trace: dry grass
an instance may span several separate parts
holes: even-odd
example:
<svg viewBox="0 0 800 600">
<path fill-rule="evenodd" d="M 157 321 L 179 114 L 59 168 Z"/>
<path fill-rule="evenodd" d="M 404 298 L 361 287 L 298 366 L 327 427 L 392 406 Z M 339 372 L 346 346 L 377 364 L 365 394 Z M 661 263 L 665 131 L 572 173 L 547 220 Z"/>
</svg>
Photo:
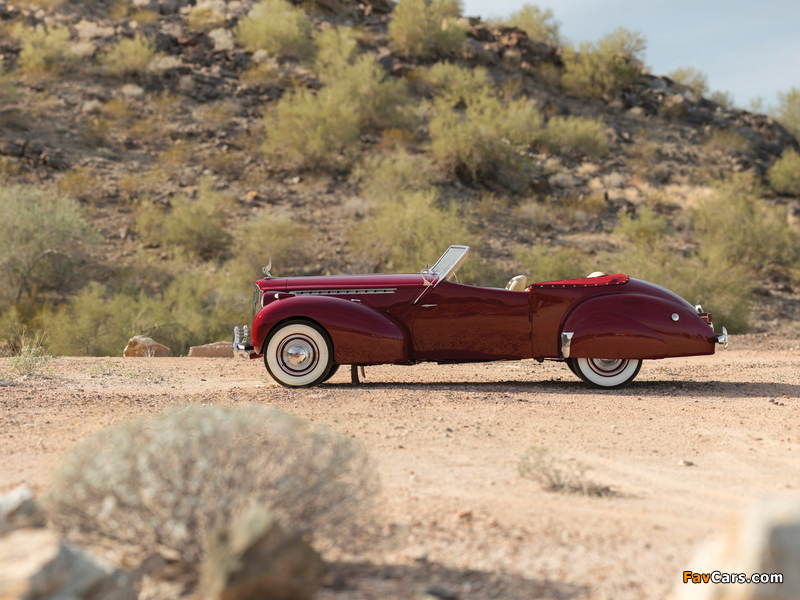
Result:
<svg viewBox="0 0 800 600">
<path fill-rule="evenodd" d="M 254 6 L 248 15 L 239 21 L 237 36 L 240 42 L 252 53 L 262 49 L 272 55 L 286 58 L 303 59 L 310 57 L 314 52 L 314 45 L 312 41 L 312 26 L 303 10 L 283 0 L 263 0 Z"/>
<path fill-rule="evenodd" d="M 586 466 L 574 460 L 563 460 L 550 455 L 547 449 L 543 447 L 533 447 L 527 451 L 520 461 L 518 468 L 521 477 L 533 480 L 539 484 L 544 491 L 563 493 L 575 493 L 592 497 L 607 497 L 615 494 L 609 486 L 602 485 L 585 478 Z"/>
</svg>

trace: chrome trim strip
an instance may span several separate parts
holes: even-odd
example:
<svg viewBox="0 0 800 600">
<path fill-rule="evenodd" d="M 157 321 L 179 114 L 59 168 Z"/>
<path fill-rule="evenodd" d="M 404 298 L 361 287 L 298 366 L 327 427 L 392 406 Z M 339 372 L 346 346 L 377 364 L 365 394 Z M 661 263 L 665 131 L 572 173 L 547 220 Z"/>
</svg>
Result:
<svg viewBox="0 0 800 600">
<path fill-rule="evenodd" d="M 288 290 L 296 295 L 342 295 L 365 294 L 391 294 L 395 293 L 397 288 L 379 288 L 365 289 L 344 289 L 322 290 Z"/>
<path fill-rule="evenodd" d="M 570 354 L 570 349 L 572 337 L 574 336 L 574 332 L 562 332 L 561 336 L 562 354 L 563 358 L 569 358 Z"/>
<path fill-rule="evenodd" d="M 728 337 L 726 328 L 722 326 L 722 333 L 715 336 L 715 341 L 723 346 L 723 350 L 728 348 Z"/>
</svg>

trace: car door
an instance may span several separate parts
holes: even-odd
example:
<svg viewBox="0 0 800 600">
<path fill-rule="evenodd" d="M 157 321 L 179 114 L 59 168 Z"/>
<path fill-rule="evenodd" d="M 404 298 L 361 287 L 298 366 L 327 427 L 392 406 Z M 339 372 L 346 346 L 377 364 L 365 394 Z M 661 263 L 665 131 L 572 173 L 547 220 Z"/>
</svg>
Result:
<svg viewBox="0 0 800 600">
<path fill-rule="evenodd" d="M 469 361 L 530 358 L 532 354 L 530 292 L 515 292 L 494 288 L 484 288 L 443 281 L 424 293 L 416 305 L 413 324 L 413 358 L 423 360 L 440 360 Z"/>
</svg>

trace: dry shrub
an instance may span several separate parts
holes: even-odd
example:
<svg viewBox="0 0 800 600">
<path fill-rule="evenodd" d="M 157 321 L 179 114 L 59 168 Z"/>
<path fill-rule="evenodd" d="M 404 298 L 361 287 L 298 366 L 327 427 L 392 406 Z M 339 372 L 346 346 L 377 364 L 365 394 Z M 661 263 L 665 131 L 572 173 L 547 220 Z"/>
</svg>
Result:
<svg viewBox="0 0 800 600">
<path fill-rule="evenodd" d="M 59 183 L 59 190 L 63 193 L 81 201 L 88 202 L 95 202 L 102 192 L 102 186 L 99 179 L 92 168 L 87 166 L 82 166 L 68 172 Z"/>
<path fill-rule="evenodd" d="M 414 56 L 426 59 L 454 56 L 459 53 L 466 38 L 466 32 L 458 22 L 461 12 L 461 3 L 457 0 L 404 0 L 394 9 L 388 31 L 390 40 L 399 53 L 406 56 Z"/>
<path fill-rule="evenodd" d="M 362 197 L 372 205 L 379 206 L 396 198 L 401 194 L 408 191 L 423 191 L 428 189 L 440 179 L 430 160 L 427 156 L 400 151 L 394 154 L 368 157 L 353 169 L 350 181 L 359 185 Z"/>
<path fill-rule="evenodd" d="M 19 55 L 19 64 L 22 72 L 35 77 L 42 77 L 54 74 L 61 74 L 73 71 L 78 67 L 81 57 L 73 51 L 73 46 L 70 40 L 70 33 L 68 28 L 55 26 L 47 28 L 43 26 L 31 28 L 18 24 L 12 34 L 21 41 L 21 47 Z"/>
<path fill-rule="evenodd" d="M 792 149 L 784 151 L 781 157 L 768 171 L 767 176 L 770 186 L 776 193 L 793 196 L 800 196 L 800 154 Z"/>
<path fill-rule="evenodd" d="M 577 152 L 585 155 L 599 158 L 607 155 L 609 150 L 609 144 L 605 131 L 606 127 L 602 120 L 573 116 L 566 117 L 555 117 L 550 119 L 547 126 L 542 135 L 542 142 L 550 152 L 559 153 Z"/>
<path fill-rule="evenodd" d="M 14 341 L 14 352 L 9 361 L 10 366 L 19 376 L 30 376 L 38 373 L 47 366 L 51 358 L 47 353 L 45 347 L 45 332 L 30 333 L 24 325 Z"/>
<path fill-rule="evenodd" d="M 585 478 L 586 466 L 574 460 L 568 461 L 551 456 L 545 447 L 533 447 L 526 452 L 521 459 L 518 468 L 520 476 L 535 481 L 546 491 L 564 493 L 577 493 L 585 496 L 602 497 L 611 496 L 615 494 L 610 487 L 599 484 Z"/>
<path fill-rule="evenodd" d="M 529 280 L 538 282 L 545 281 L 558 281 L 583 277 L 594 270 L 585 252 L 575 247 L 565 246 L 548 248 L 542 245 L 537 245 L 530 250 L 519 248 L 515 253 L 515 258 L 522 264 L 524 269 L 529 273 Z"/>
<path fill-rule="evenodd" d="M 240 177 L 245 168 L 247 160 L 247 155 L 243 152 L 229 149 L 215 151 L 208 155 L 203 162 L 204 167 L 215 173 L 223 175 L 235 179 Z"/>
<path fill-rule="evenodd" d="M 504 25 L 517 27 L 525 31 L 530 39 L 537 41 L 549 42 L 557 44 L 560 42 L 559 28 L 559 24 L 554 18 L 553 10 L 549 8 L 543 10 L 536 5 L 525 3 L 522 8 L 512 14 L 505 20 Z"/>
<path fill-rule="evenodd" d="M 282 57 L 300 59 L 308 58 L 314 52 L 314 45 L 312 41 L 312 25 L 303 10 L 295 7 L 285 0 L 263 0 L 253 6 L 247 17 L 240 20 L 237 32 L 238 40 L 251 52 L 264 50 L 273 55 Z"/>
<path fill-rule="evenodd" d="M 209 536 L 257 504 L 268 509 L 283 528 L 319 542 L 345 540 L 362 518 L 365 506 L 376 492 L 377 478 L 361 445 L 337 433 L 274 409 L 252 406 L 229 408 L 218 406 L 189 406 L 153 417 L 136 419 L 96 433 L 74 449 L 56 475 L 46 495 L 46 505 L 51 518 L 62 529 L 99 535 L 149 553 L 166 548 L 178 553 L 183 563 L 197 565 L 208 548 Z"/>
<path fill-rule="evenodd" d="M 433 116 L 430 122 L 431 150 L 434 160 L 447 171 L 463 172 L 474 179 L 485 178 L 512 178 L 522 171 L 523 165 L 517 146 L 526 146 L 535 141 L 541 132 L 542 118 L 535 106 L 523 99 L 504 102 L 485 91 L 465 99 L 465 109 L 454 109 L 446 99 L 437 99 L 434 105 Z"/>
<path fill-rule="evenodd" d="M 777 108 L 771 111 L 771 116 L 777 120 L 793 134 L 796 138 L 800 139 L 800 86 L 791 88 L 788 92 L 779 92 L 778 97 L 779 103 Z"/>
<path fill-rule="evenodd" d="M 644 38 L 637 32 L 631 32 L 621 27 L 612 33 L 594 43 L 585 42 L 580 44 L 578 51 L 571 47 L 567 47 L 564 52 L 565 71 L 562 78 L 562 84 L 568 90 L 581 96 L 592 98 L 615 94 L 634 81 L 640 72 L 640 61 L 646 46 Z"/>
<path fill-rule="evenodd" d="M 701 96 L 708 95 L 709 89 L 706 74 L 701 70 L 690 67 L 680 67 L 668 73 L 668 77 L 676 83 L 690 88 Z"/>
<path fill-rule="evenodd" d="M 713 152 L 718 152 L 727 155 L 743 153 L 750 149 L 748 142 L 739 132 L 732 129 L 724 129 L 714 128 L 710 135 L 703 141 L 703 147 L 706 151 Z"/>
<path fill-rule="evenodd" d="M 191 8 L 186 18 L 187 25 L 191 30 L 207 32 L 224 26 L 226 21 L 225 16 L 218 7 L 208 3 L 201 2 Z"/>
<path fill-rule="evenodd" d="M 223 100 L 223 101 L 212 103 L 201 107 L 198 112 L 197 119 L 198 124 L 208 130 L 214 131 L 222 129 L 239 113 L 239 107 L 236 102 L 229 100 Z"/>
<path fill-rule="evenodd" d="M 156 52 L 155 44 L 151 39 L 137 33 L 133 39 L 123 38 L 116 43 L 101 57 L 100 61 L 107 73 L 117 76 L 136 75 L 141 75 L 151 70 L 155 61 L 163 56 Z"/>
<path fill-rule="evenodd" d="M 476 97 L 492 88 L 493 84 L 488 75 L 488 71 L 483 67 L 477 67 L 473 69 L 464 68 L 449 62 L 438 62 L 427 70 L 420 69 L 415 72 L 414 84 L 418 91 L 423 94 L 442 98 L 453 107 L 472 98 Z"/>
<path fill-rule="evenodd" d="M 7 106 L 14 103 L 19 99 L 20 95 L 15 85 L 13 77 L 6 72 L 4 67 L 0 62 L 0 105 Z"/>
<path fill-rule="evenodd" d="M 231 235 L 225 230 L 225 213 L 226 199 L 212 189 L 209 181 L 204 179 L 200 183 L 197 200 L 191 200 L 182 195 L 177 195 L 172 201 L 172 209 L 167 212 L 150 202 L 143 202 L 136 219 L 137 228 L 143 241 L 156 246 L 164 245 L 181 248 L 192 255 L 207 258 L 217 255 L 224 251 L 231 240 Z"/>
</svg>

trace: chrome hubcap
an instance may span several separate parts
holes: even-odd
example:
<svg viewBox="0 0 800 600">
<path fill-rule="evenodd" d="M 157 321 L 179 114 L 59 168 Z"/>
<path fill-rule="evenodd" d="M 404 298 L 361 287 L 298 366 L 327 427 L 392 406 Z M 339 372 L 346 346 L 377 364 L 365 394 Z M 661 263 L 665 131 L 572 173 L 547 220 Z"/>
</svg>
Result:
<svg viewBox="0 0 800 600">
<path fill-rule="evenodd" d="M 629 361 L 626 359 L 589 359 L 588 363 L 592 371 L 603 377 L 610 377 L 620 374 L 627 366 Z"/>
<path fill-rule="evenodd" d="M 310 348 L 306 345 L 301 343 L 293 343 L 291 346 L 284 350 L 283 357 L 285 363 L 295 367 L 300 367 L 310 360 L 312 352 Z"/>
</svg>

